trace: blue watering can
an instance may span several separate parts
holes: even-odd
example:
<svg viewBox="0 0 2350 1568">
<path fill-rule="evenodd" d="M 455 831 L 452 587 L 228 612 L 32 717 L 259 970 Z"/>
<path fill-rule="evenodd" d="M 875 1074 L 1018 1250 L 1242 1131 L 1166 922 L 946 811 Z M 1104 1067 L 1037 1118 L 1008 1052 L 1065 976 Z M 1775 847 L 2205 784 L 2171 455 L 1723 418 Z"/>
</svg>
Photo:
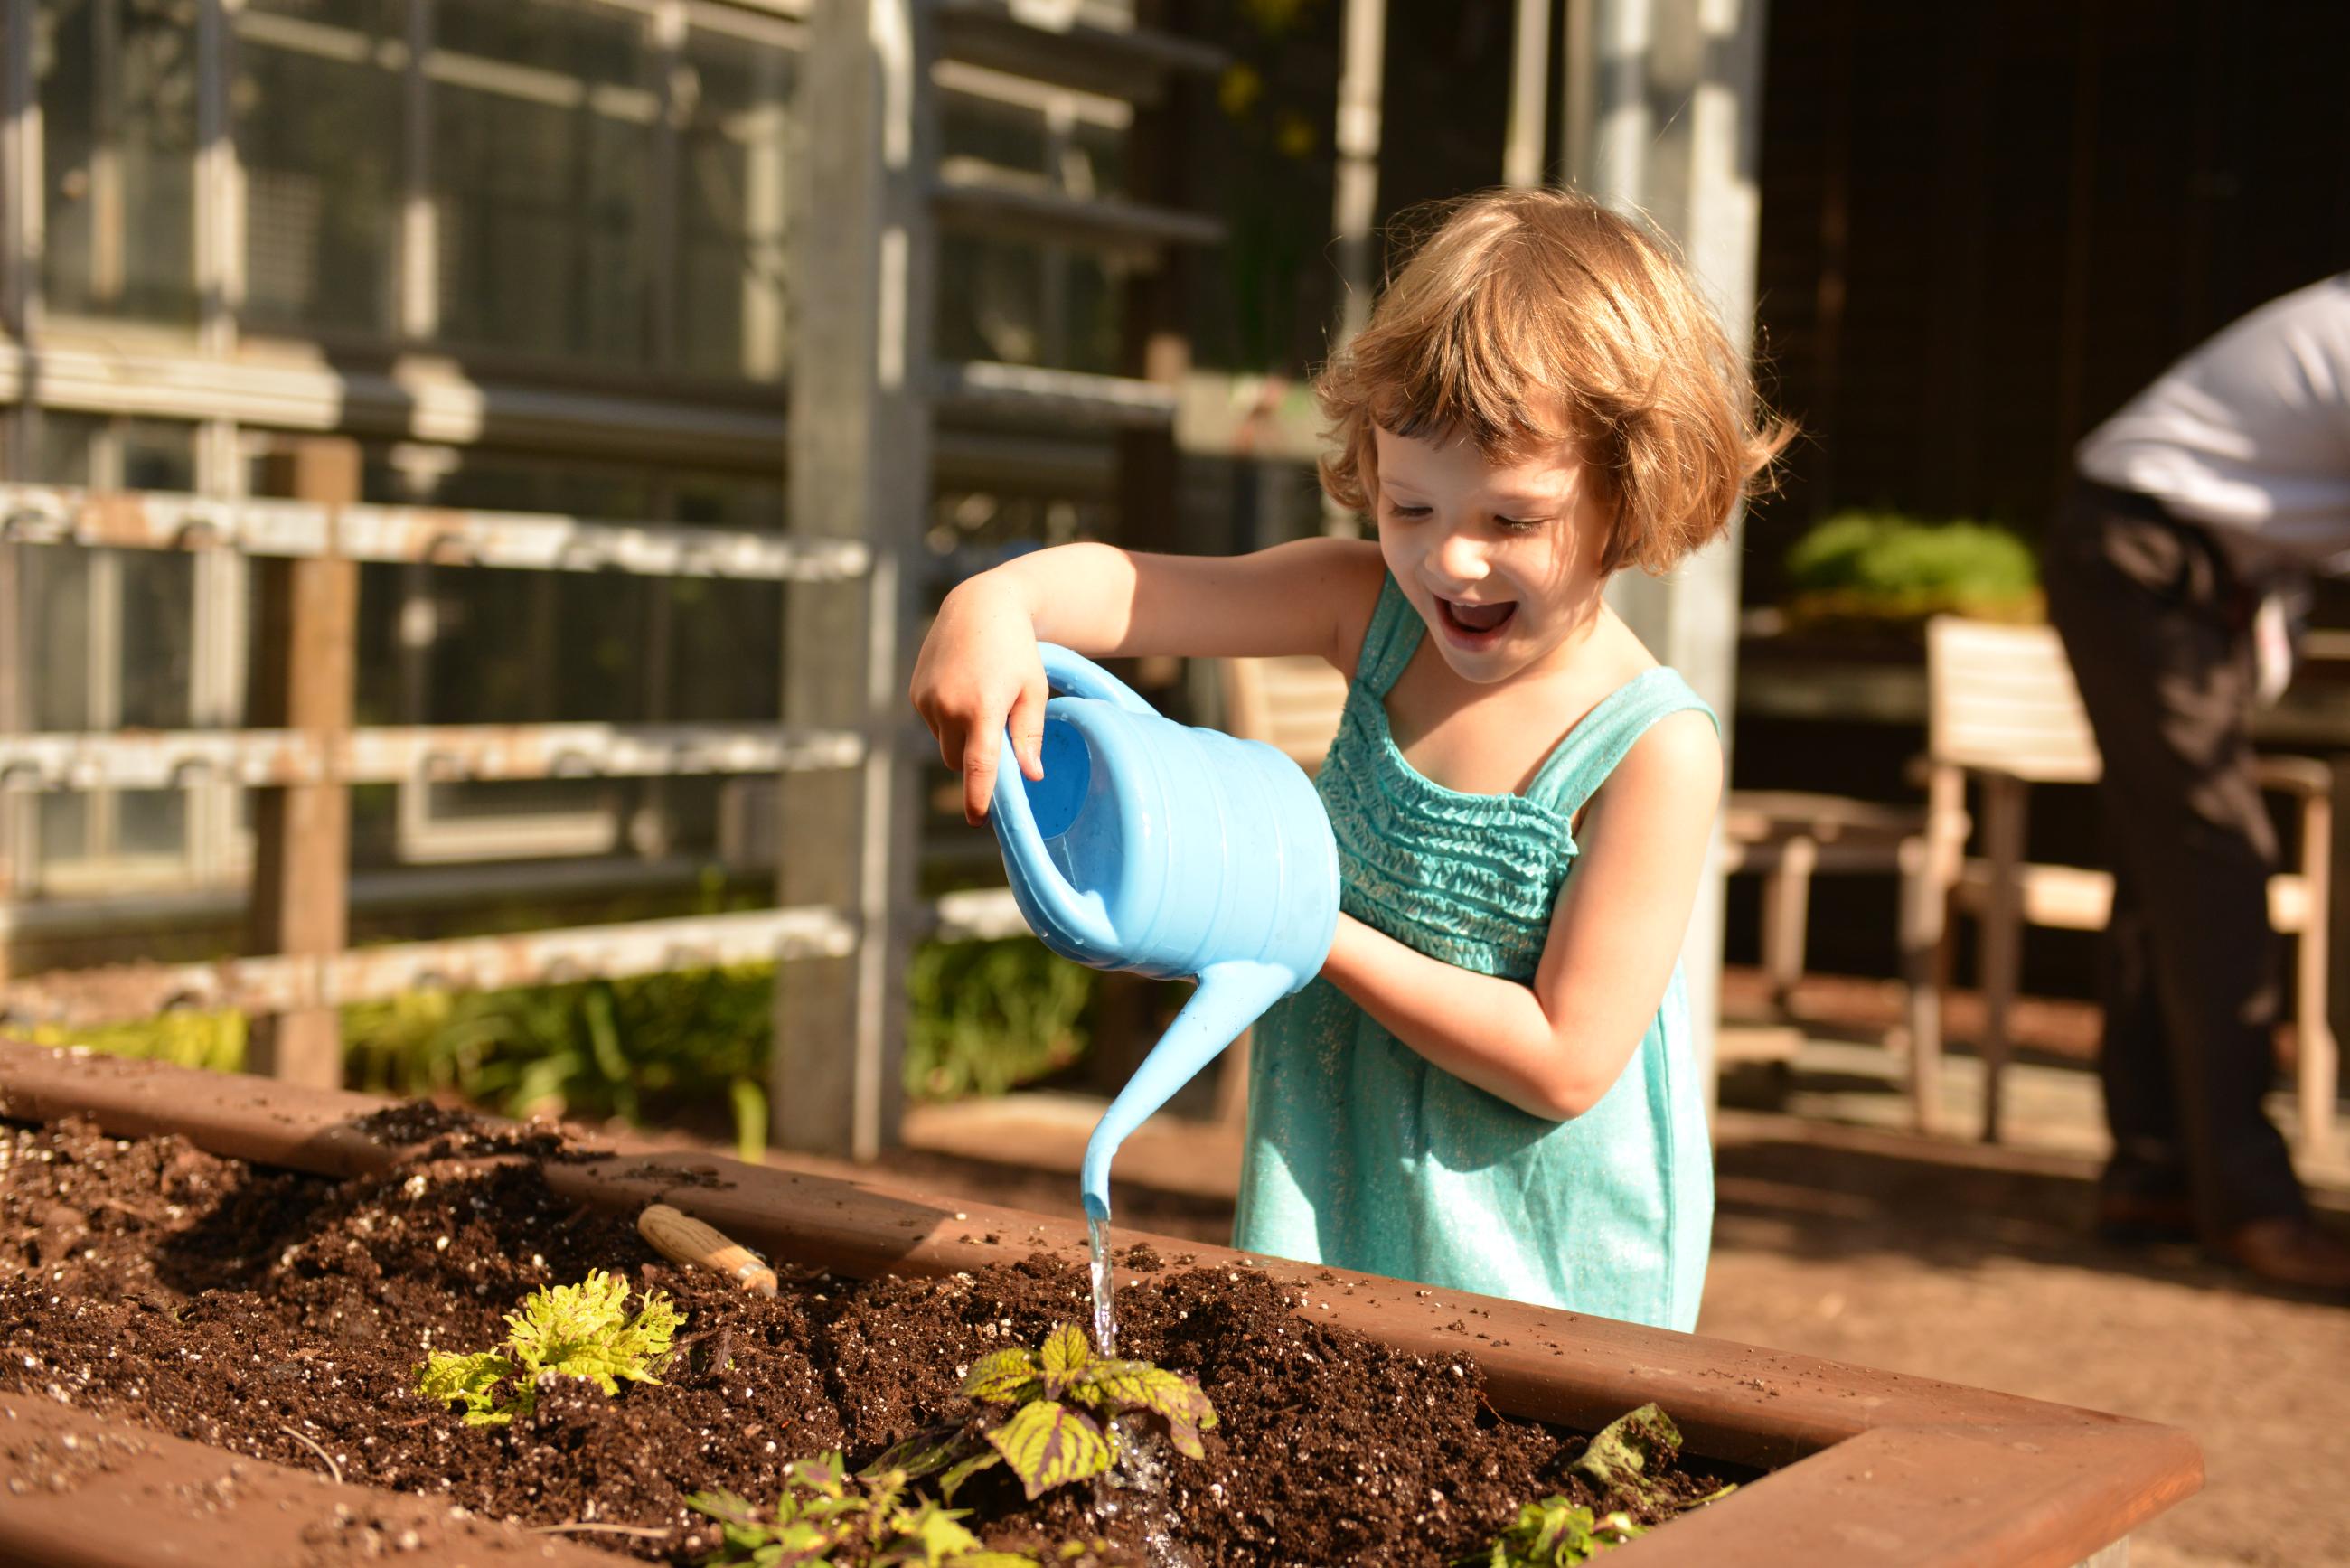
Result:
<svg viewBox="0 0 2350 1568">
<path fill-rule="evenodd" d="M 1052 644 L 1038 645 L 1051 689 L 1041 747 L 1043 779 L 1028 783 L 1007 750 L 996 774 L 991 815 L 1016 903 L 1035 934 L 1055 952 L 1092 967 L 1198 980 L 1197 989 L 1095 1129 L 1084 1158 L 1081 1184 L 1087 1217 L 1107 1220 L 1108 1168 L 1119 1144 L 1275 1001 L 1301 988 L 1321 970 L 1334 937 L 1340 898 L 1336 841 L 1319 797 L 1303 770 L 1274 747 L 1167 721 L 1125 685 L 1081 656 Z"/>
</svg>

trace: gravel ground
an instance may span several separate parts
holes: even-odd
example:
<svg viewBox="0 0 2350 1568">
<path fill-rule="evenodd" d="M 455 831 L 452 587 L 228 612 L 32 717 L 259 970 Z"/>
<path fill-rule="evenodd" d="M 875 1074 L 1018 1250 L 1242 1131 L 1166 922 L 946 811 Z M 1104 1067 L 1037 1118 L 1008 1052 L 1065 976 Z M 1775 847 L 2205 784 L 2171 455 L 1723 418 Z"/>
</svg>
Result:
<svg viewBox="0 0 2350 1568">
<path fill-rule="evenodd" d="M 2167 1422 L 2195 1434 L 2206 1451 L 2207 1489 L 2132 1537 L 2135 1568 L 2350 1564 L 2350 1306 L 2262 1292 L 2184 1249 L 2143 1252 L 2103 1248 L 2085 1237 L 2092 1168 L 2085 1162 L 1982 1150 L 1731 1111 L 1721 1117 L 1719 1220 L 1701 1333 Z"/>
</svg>

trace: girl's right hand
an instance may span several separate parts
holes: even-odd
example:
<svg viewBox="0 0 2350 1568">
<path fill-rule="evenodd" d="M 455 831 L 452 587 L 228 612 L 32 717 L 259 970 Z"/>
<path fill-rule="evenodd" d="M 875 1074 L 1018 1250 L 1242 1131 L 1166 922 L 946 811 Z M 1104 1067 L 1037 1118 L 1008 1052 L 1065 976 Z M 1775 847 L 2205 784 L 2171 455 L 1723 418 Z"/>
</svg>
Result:
<svg viewBox="0 0 2350 1568">
<path fill-rule="evenodd" d="M 966 820 L 975 826 L 987 817 L 1007 727 L 1016 763 L 1029 780 L 1042 779 L 1041 744 L 1048 688 L 1030 614 L 1015 590 L 983 575 L 961 584 L 948 595 L 918 655 L 910 684 L 912 703 L 938 740 L 942 759 L 962 774 Z"/>
</svg>

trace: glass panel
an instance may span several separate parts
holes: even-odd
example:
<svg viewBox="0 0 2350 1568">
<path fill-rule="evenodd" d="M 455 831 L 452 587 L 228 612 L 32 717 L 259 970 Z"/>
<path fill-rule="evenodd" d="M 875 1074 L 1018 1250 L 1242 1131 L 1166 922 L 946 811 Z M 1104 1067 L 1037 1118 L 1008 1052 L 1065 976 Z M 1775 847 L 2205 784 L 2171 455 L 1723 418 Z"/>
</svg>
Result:
<svg viewBox="0 0 2350 1568">
<path fill-rule="evenodd" d="M 119 553 L 120 592 L 121 601 L 120 723 L 135 729 L 178 729 L 191 726 L 193 629 L 194 560 L 181 552 L 127 551 Z"/>
<path fill-rule="evenodd" d="M 668 714 L 674 722 L 772 722 L 781 711 L 783 586 L 709 579 L 672 579 L 659 587 L 670 596 L 675 639 Z"/>
<path fill-rule="evenodd" d="M 70 792 L 51 792 L 38 795 L 36 803 L 38 852 L 42 862 L 80 861 L 89 857 L 89 818 L 92 795 Z"/>
<path fill-rule="evenodd" d="M 246 184 L 246 314 L 257 323 L 390 332 L 395 329 L 406 15 L 404 0 L 248 0 L 237 21 L 236 136 Z"/>
<path fill-rule="evenodd" d="M 939 94 L 939 133 L 941 161 L 968 160 L 997 168 L 1039 176 L 1048 174 L 1048 133 L 1041 110 L 962 92 L 943 91 Z"/>
<path fill-rule="evenodd" d="M 1035 247 L 958 234 L 941 234 L 936 352 L 947 360 L 988 360 L 1035 365 L 1045 360 L 1045 316 L 1044 256 Z"/>
<path fill-rule="evenodd" d="M 785 252 L 790 104 L 796 64 L 793 52 L 778 46 L 698 27 L 688 36 L 681 109 L 677 341 L 678 363 L 691 370 L 764 380 L 780 380 L 785 366 Z"/>
<path fill-rule="evenodd" d="M 642 19 L 608 8 L 556 0 L 449 0 L 436 11 L 436 46 L 430 67 L 434 88 L 432 168 L 438 221 L 441 309 L 443 333 L 452 340 L 554 355 L 633 362 L 644 356 L 647 307 L 645 246 L 656 99 L 643 79 L 650 65 Z"/>
<path fill-rule="evenodd" d="M 120 792 L 115 795 L 117 853 L 126 856 L 168 857 L 180 856 L 184 850 L 187 826 L 187 790 L 142 790 Z"/>
<path fill-rule="evenodd" d="M 34 66 L 42 113 L 47 225 L 42 283 L 52 310 L 192 324 L 197 315 L 193 265 L 197 0 L 40 0 Z"/>
<path fill-rule="evenodd" d="M 1127 264 L 1086 253 L 1073 253 L 1060 258 L 1066 268 L 1062 317 L 1063 351 L 1059 368 L 1100 374 L 1116 374 L 1122 369 L 1121 297 L 1125 285 Z"/>
<path fill-rule="evenodd" d="M 939 355 L 950 360 L 982 359 L 1106 374 L 1116 373 L 1120 362 L 1118 297 L 1123 275 L 1119 265 L 1087 253 L 1047 251 L 1028 244 L 957 234 L 941 235 L 937 332 Z"/>
<path fill-rule="evenodd" d="M 194 430 L 192 425 L 161 421 L 123 420 L 115 426 L 120 451 L 120 472 L 112 474 L 92 472 L 88 483 L 116 485 L 130 489 L 146 489 L 189 493 L 195 488 Z"/>
<path fill-rule="evenodd" d="M 1127 131 L 1090 121 L 1079 121 L 1072 129 L 1071 144 L 1063 170 L 1064 184 L 1074 194 L 1098 197 L 1121 196 L 1128 192 L 1128 175 L 1126 155 Z"/>
<path fill-rule="evenodd" d="M 108 425 L 100 417 L 44 410 L 39 412 L 36 440 L 27 455 L 26 480 L 37 484 L 84 485 L 93 483 L 94 465 L 93 446 Z"/>
<path fill-rule="evenodd" d="M 36 731 L 78 732 L 100 728 L 181 728 L 190 724 L 194 559 L 178 554 L 38 546 L 19 553 L 28 720 Z M 32 477 L 38 483 L 186 492 L 193 486 L 193 428 L 179 423 L 43 412 Z M 82 861 L 119 855 L 177 856 L 184 846 L 186 813 L 182 791 L 89 792 L 44 794 L 36 805 L 38 850 L 43 861 Z"/>
<path fill-rule="evenodd" d="M 91 702 L 88 652 L 90 551 L 67 546 L 30 546 L 19 553 L 22 626 L 28 653 L 26 702 L 28 721 L 35 732 L 79 731 L 88 728 Z"/>
</svg>

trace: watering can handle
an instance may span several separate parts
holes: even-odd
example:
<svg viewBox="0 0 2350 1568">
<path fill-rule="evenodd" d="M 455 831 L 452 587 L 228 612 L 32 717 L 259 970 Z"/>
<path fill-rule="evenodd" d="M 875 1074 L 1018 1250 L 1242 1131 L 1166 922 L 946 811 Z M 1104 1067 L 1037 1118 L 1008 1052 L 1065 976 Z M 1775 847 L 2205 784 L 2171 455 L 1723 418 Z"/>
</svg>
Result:
<svg viewBox="0 0 2350 1568">
<path fill-rule="evenodd" d="M 1050 688 L 1055 693 L 1103 700 L 1129 711 L 1150 716 L 1156 711 L 1132 690 L 1089 659 L 1062 646 L 1041 641 L 1037 646 Z"/>
<path fill-rule="evenodd" d="M 1029 918 L 1046 919 L 1067 947 L 1060 950 L 1097 967 L 1109 967 L 1120 945 L 1097 897 L 1079 894 L 1045 852 L 1008 732 L 993 783 L 992 815 L 1013 888 L 1035 907 Z M 1145 714 L 1155 711 L 1128 687 L 1087 659 L 1056 644 L 1037 644 L 1050 686 L 1060 694 L 1101 700 L 1119 708 Z"/>
</svg>

